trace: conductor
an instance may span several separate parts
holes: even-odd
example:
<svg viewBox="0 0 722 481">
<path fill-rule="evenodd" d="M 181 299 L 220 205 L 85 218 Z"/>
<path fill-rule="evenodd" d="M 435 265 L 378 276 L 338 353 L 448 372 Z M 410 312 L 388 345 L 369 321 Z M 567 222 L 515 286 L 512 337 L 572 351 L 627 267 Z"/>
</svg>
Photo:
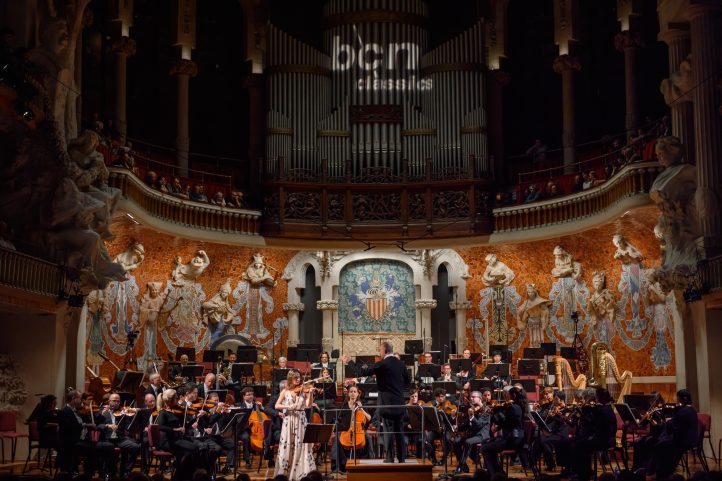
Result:
<svg viewBox="0 0 722 481">
<path fill-rule="evenodd" d="M 392 343 L 385 341 L 380 344 L 379 351 L 382 360 L 370 366 L 357 367 L 354 362 L 350 360 L 349 356 L 343 356 L 342 360 L 355 368 L 358 377 L 376 375 L 379 395 L 379 412 L 384 425 L 384 443 L 387 448 L 385 463 L 393 463 L 395 452 L 399 463 L 404 463 L 406 454 L 402 430 L 402 417 L 404 413 L 404 407 L 385 408 L 382 406 L 403 406 L 404 400 L 403 389 L 410 381 L 404 362 L 394 355 Z"/>
</svg>

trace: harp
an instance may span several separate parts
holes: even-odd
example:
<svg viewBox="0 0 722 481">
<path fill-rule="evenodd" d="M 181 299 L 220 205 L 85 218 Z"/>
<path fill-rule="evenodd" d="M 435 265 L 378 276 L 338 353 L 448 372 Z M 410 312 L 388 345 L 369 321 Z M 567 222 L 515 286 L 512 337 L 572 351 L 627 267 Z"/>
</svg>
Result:
<svg viewBox="0 0 722 481">
<path fill-rule="evenodd" d="M 624 402 L 624 396 L 631 393 L 633 374 L 628 369 L 621 372 L 614 357 L 609 351 L 608 347 L 605 343 L 597 342 L 591 345 L 591 371 L 590 386 L 606 388 L 610 393 L 615 402 L 620 403 Z"/>
<path fill-rule="evenodd" d="M 555 370 L 555 384 L 558 390 L 564 392 L 568 403 L 574 398 L 575 391 L 585 389 L 587 384 L 587 380 L 585 374 L 580 374 L 575 377 L 568 360 L 560 356 L 555 356 L 553 359 Z"/>
</svg>

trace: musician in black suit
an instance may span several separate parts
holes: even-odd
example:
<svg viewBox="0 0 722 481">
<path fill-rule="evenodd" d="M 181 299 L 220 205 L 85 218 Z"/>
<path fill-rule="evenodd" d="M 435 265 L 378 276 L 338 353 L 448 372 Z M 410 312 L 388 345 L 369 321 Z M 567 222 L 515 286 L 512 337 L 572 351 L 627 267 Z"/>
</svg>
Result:
<svg viewBox="0 0 722 481">
<path fill-rule="evenodd" d="M 470 406 L 467 412 L 468 420 L 465 426 L 462 426 L 458 429 L 467 431 L 464 438 L 455 444 L 455 454 L 459 463 L 456 469 L 456 474 L 464 473 L 468 473 L 469 469 L 466 463 L 467 458 L 471 455 L 473 460 L 476 461 L 476 445 L 485 443 L 489 441 L 491 437 L 490 427 L 491 419 L 491 408 L 484 405 L 484 400 L 481 392 L 475 391 L 470 394 Z M 491 393 L 487 390 L 489 401 L 491 398 Z"/>
<path fill-rule="evenodd" d="M 349 357 L 344 355 L 344 361 L 356 368 L 357 375 L 362 376 L 376 375 L 379 397 L 379 409 L 384 425 L 384 442 L 387 449 L 385 463 L 394 463 L 394 452 L 400 464 L 405 461 L 406 451 L 403 440 L 402 425 L 402 417 L 404 413 L 404 408 L 384 408 L 383 406 L 399 405 L 400 406 L 405 404 L 403 389 L 410 381 L 408 373 L 403 361 L 394 355 L 392 342 L 385 341 L 380 344 L 379 353 L 383 360 L 370 366 L 357 367 L 353 361 L 349 361 Z M 395 445 L 395 451 L 392 447 L 392 437 Z"/>
<path fill-rule="evenodd" d="M 132 418 L 120 412 L 121 404 L 120 394 L 115 393 L 110 394 L 108 405 L 101 411 L 101 422 L 98 426 L 103 436 L 103 442 L 102 447 L 111 452 L 117 447 L 121 449 L 121 476 L 126 477 L 132 470 L 135 461 L 140 451 L 140 445 L 134 440 L 126 436 L 125 433 Z M 115 461 L 109 462 L 109 474 L 114 476 L 116 474 Z M 105 443 L 109 444 L 113 447 L 109 448 Z"/>
<path fill-rule="evenodd" d="M 506 402 L 496 408 L 492 418 L 492 423 L 497 425 L 501 430 L 502 434 L 482 446 L 481 450 L 483 455 L 486 468 L 491 476 L 502 470 L 499 460 L 499 452 L 506 450 L 518 449 L 524 441 L 523 421 L 527 413 L 526 399 L 522 391 L 515 387 L 505 387 L 504 392 Z"/>
<path fill-rule="evenodd" d="M 77 472 L 79 455 L 85 456 L 85 473 L 91 476 L 95 470 L 98 460 L 96 455 L 97 443 L 91 442 L 90 431 L 95 427 L 93 423 L 82 418 L 78 411 L 82 406 L 82 392 L 75 390 L 70 390 L 66 395 L 66 405 L 58 413 L 59 436 L 58 457 L 58 462 L 61 471 L 72 473 Z"/>
<path fill-rule="evenodd" d="M 680 458 L 685 451 L 695 446 L 698 441 L 698 420 L 697 413 L 692 404 L 691 393 L 686 389 L 682 389 L 677 392 L 677 405 L 662 408 L 665 421 L 661 431 L 641 438 L 634 443 L 634 470 L 645 469 L 647 474 L 656 474 L 657 479 L 666 479 L 672 474 Z"/>
<path fill-rule="evenodd" d="M 281 380 L 278 385 L 279 391 L 271 396 L 264 410 L 268 414 L 271 419 L 271 428 L 264 442 L 264 448 L 268 461 L 270 467 L 275 467 L 275 465 L 272 446 L 277 445 L 280 441 L 282 424 L 285 413 L 280 410 L 276 410 L 275 406 L 278 400 L 280 392 L 286 388 L 287 384 L 287 380 Z"/>
<path fill-rule="evenodd" d="M 594 451 L 604 451 L 615 446 L 617 426 L 616 416 L 611 405 L 612 399 L 607 389 L 601 388 L 588 388 L 583 394 L 585 403 L 581 406 L 581 416 L 579 428 L 569 450 L 559 450 L 557 458 L 562 451 L 566 451 L 569 456 L 567 464 L 580 481 L 588 481 L 592 475 L 592 459 Z"/>
<path fill-rule="evenodd" d="M 149 385 L 144 392 L 144 394 L 153 394 L 156 399 L 163 391 L 163 387 L 160 374 L 158 373 L 154 373 L 149 375 Z"/>
</svg>

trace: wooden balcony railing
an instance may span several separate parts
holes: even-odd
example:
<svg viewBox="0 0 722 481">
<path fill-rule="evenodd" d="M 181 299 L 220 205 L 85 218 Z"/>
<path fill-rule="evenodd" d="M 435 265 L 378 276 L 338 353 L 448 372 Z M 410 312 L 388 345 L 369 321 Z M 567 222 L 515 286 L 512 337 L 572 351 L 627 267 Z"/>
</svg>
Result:
<svg viewBox="0 0 722 481">
<path fill-rule="evenodd" d="M 22 290 L 51 297 L 58 297 L 63 291 L 67 281 L 65 269 L 56 264 L 12 250 L 0 247 L 0 284 Z"/>
<path fill-rule="evenodd" d="M 630 164 L 626 166 L 609 180 L 602 185 L 574 194 L 541 201 L 494 209 L 493 213 L 494 225 L 494 233 L 504 233 L 550 226 L 576 221 L 596 214 L 605 211 L 621 200 L 629 197 L 647 194 L 655 178 L 663 168 L 655 161 Z"/>
<path fill-rule="evenodd" d="M 722 290 L 722 256 L 716 256 L 709 259 L 700 266 L 700 278 L 705 289 L 712 291 L 718 291 Z"/>
<path fill-rule="evenodd" d="M 162 193 L 146 185 L 128 170 L 120 168 L 110 168 L 109 185 L 120 189 L 124 197 L 146 213 L 163 221 L 170 223 L 207 231 L 250 236 L 260 236 L 260 211 L 222 207 L 214 205 L 186 200 Z"/>
</svg>

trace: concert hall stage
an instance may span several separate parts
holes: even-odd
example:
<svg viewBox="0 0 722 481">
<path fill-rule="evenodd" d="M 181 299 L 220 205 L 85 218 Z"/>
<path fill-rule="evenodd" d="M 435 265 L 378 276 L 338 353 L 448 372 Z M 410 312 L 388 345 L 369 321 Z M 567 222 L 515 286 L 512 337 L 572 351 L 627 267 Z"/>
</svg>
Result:
<svg viewBox="0 0 722 481">
<path fill-rule="evenodd" d="M 350 459 L 346 466 L 348 481 L 380 481 L 393 479 L 395 481 L 431 481 L 433 465 L 428 461 L 424 463 L 418 460 L 413 459 L 409 459 L 404 463 L 385 463 L 380 459 L 360 459 L 357 464 Z"/>
</svg>

